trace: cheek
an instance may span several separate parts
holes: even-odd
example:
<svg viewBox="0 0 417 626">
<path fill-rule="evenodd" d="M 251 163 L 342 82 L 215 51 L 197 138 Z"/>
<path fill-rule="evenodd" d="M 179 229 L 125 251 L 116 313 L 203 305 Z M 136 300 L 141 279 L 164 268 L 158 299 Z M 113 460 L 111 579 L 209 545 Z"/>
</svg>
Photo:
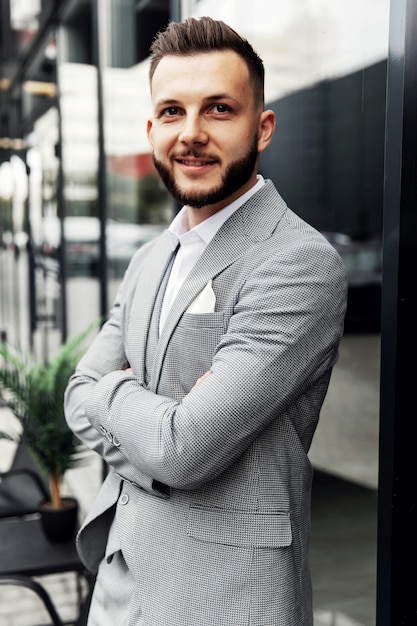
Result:
<svg viewBox="0 0 417 626">
<path fill-rule="evenodd" d="M 244 127 L 232 129 L 234 130 L 228 134 L 228 140 L 224 142 L 226 150 L 233 152 L 239 151 L 237 152 L 245 151 L 249 145 L 252 145 L 254 138 L 254 134 L 256 131 L 255 127 L 249 127 L 245 125 Z M 224 134 L 223 136 L 223 142 L 224 140 Z"/>
<path fill-rule="evenodd" d="M 151 144 L 155 154 L 166 154 L 175 144 L 176 140 L 176 136 L 172 132 L 166 131 L 163 129 L 155 129 L 155 127 L 150 135 Z"/>
</svg>

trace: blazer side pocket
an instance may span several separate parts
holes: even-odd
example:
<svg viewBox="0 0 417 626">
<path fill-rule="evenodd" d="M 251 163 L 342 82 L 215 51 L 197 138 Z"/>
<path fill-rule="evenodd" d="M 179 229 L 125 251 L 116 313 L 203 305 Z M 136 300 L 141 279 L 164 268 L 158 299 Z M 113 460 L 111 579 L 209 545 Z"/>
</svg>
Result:
<svg viewBox="0 0 417 626">
<path fill-rule="evenodd" d="M 273 548 L 288 547 L 292 542 L 292 533 L 290 517 L 289 513 L 281 511 L 265 513 L 249 513 L 216 509 L 211 509 L 201 506 L 191 505 L 189 512 L 188 525 L 187 531 L 189 536 L 202 541 L 240 547 Z"/>
</svg>

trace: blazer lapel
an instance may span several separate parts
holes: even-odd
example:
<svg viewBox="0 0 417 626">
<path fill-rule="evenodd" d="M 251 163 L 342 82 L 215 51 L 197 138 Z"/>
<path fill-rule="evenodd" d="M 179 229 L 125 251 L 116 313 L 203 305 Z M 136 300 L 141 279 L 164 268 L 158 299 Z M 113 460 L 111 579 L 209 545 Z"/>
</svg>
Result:
<svg viewBox="0 0 417 626">
<path fill-rule="evenodd" d="M 251 246 L 255 243 L 270 237 L 287 208 L 287 206 L 276 190 L 271 181 L 267 181 L 264 187 L 237 210 L 230 217 L 223 225 L 200 257 L 181 287 L 169 313 L 157 346 L 154 364 L 150 380 L 150 388 L 156 391 L 164 357 L 168 343 L 182 315 L 208 282 L 239 258 Z"/>
<path fill-rule="evenodd" d="M 146 350 L 151 321 L 153 316 L 153 311 L 161 284 L 174 256 L 168 234 L 165 232 L 156 239 L 146 256 L 138 278 L 129 318 L 133 321 L 129 324 L 129 338 L 127 345 L 134 346 L 135 360 L 135 372 L 138 377 L 144 379 L 146 373 L 145 364 Z"/>
</svg>

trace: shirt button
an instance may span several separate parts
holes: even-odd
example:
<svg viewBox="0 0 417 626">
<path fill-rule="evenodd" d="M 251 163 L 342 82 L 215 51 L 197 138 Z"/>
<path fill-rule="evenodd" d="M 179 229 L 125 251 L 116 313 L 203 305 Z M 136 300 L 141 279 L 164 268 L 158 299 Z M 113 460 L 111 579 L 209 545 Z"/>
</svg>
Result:
<svg viewBox="0 0 417 626">
<path fill-rule="evenodd" d="M 129 496 L 126 494 L 122 494 L 119 500 L 119 503 L 122 505 L 126 505 L 129 501 Z"/>
</svg>

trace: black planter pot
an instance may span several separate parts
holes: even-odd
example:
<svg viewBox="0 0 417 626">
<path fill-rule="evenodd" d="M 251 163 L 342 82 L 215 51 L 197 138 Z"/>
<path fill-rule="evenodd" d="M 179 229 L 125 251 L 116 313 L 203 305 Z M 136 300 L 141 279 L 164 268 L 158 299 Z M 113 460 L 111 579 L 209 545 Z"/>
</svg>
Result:
<svg viewBox="0 0 417 626">
<path fill-rule="evenodd" d="M 56 543 L 69 541 L 73 539 L 78 525 L 78 501 L 72 498 L 62 498 L 62 509 L 56 509 L 52 507 L 51 503 L 45 502 L 40 505 L 40 509 L 41 523 L 45 534 L 49 541 Z"/>
</svg>

